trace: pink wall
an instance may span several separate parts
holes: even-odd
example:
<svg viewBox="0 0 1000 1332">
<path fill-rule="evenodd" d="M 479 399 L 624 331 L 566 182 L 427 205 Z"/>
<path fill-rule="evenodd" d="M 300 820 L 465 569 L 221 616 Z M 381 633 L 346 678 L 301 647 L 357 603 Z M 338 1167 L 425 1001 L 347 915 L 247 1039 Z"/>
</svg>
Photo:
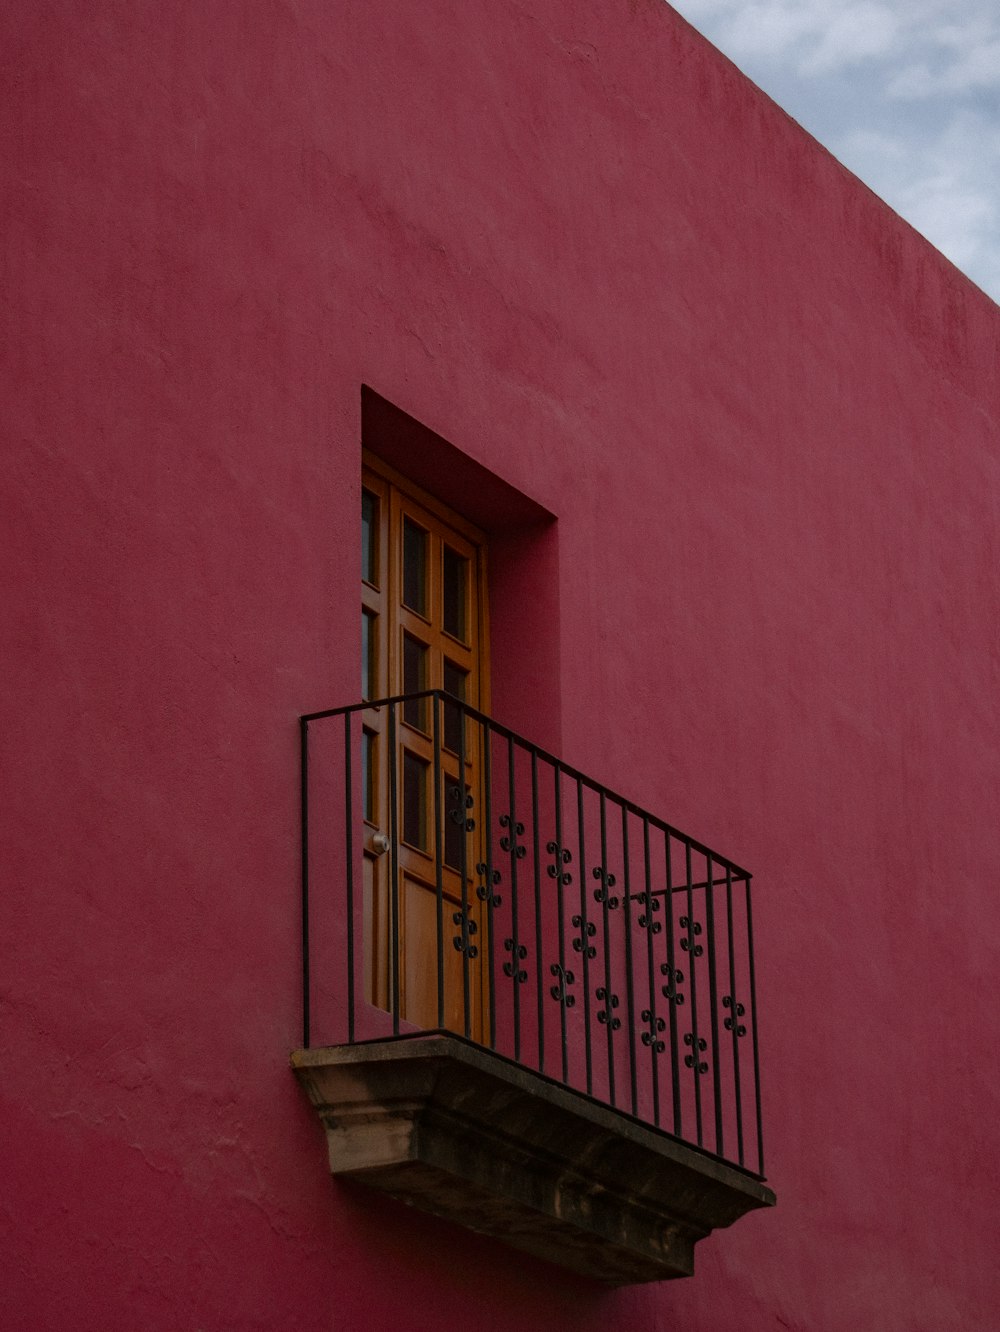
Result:
<svg viewBox="0 0 1000 1332">
<path fill-rule="evenodd" d="M 644 1329 L 965 1329 L 990 1326 L 1000 1305 L 996 1247 L 997 778 L 997 309 L 657 0 L 283 0 L 250 6 L 15 0 L 0 11 L 5 347 L 4 771 L 15 774 L 4 802 L 3 1120 L 6 1132 L 0 1322 L 17 1329 Z M 563 756 L 755 870 L 768 1172 L 780 1206 L 702 1244 L 693 1281 L 611 1294 L 328 1179 L 319 1128 L 285 1063 L 299 1037 L 296 714 L 354 700 L 361 385 L 368 384 L 558 519 L 538 540 L 522 622 L 515 612 L 518 544 L 499 536 L 495 711 L 522 730 L 561 731 Z M 545 651 L 529 661 L 534 616 Z"/>
</svg>

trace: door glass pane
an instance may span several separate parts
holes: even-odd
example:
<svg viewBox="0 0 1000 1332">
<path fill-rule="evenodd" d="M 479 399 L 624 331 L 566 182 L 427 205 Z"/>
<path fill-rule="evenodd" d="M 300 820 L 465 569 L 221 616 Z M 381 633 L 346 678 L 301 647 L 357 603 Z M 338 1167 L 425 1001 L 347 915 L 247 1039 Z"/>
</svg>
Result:
<svg viewBox="0 0 1000 1332">
<path fill-rule="evenodd" d="M 362 577 L 365 582 L 378 586 L 377 555 L 378 501 L 376 496 L 367 490 L 362 491 Z"/>
<path fill-rule="evenodd" d="M 413 693 L 427 688 L 428 648 L 410 635 L 403 634 L 403 693 Z M 407 701 L 403 706 L 404 719 L 408 724 L 426 732 L 427 728 L 427 698 Z"/>
<path fill-rule="evenodd" d="M 427 850 L 427 764 L 409 751 L 403 751 L 403 838 L 406 843 L 421 850 Z"/>
<path fill-rule="evenodd" d="M 445 700 L 443 707 L 444 715 L 444 743 L 446 748 L 456 754 L 460 752 L 463 738 L 463 715 L 460 709 Z M 443 686 L 445 691 L 464 701 L 467 696 L 467 673 L 450 661 L 445 658 L 443 676 Z"/>
<path fill-rule="evenodd" d="M 362 700 L 369 700 L 376 696 L 378 686 L 377 677 L 377 617 L 370 611 L 362 610 Z"/>
<path fill-rule="evenodd" d="M 428 534 L 408 519 L 403 520 L 403 603 L 409 608 L 424 616 L 427 616 L 427 588 Z"/>
<path fill-rule="evenodd" d="M 449 634 L 463 642 L 467 641 L 467 615 L 466 611 L 467 599 L 469 561 L 446 545 L 443 554 L 443 629 Z"/>
</svg>

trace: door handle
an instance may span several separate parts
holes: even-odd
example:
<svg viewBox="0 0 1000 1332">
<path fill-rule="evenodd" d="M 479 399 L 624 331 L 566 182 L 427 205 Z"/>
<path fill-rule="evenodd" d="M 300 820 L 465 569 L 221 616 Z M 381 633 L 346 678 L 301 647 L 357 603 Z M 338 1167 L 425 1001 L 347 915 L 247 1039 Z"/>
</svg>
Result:
<svg viewBox="0 0 1000 1332">
<path fill-rule="evenodd" d="M 384 832 L 378 831 L 371 836 L 371 850 L 379 857 L 389 850 L 390 844 L 390 839 Z"/>
</svg>

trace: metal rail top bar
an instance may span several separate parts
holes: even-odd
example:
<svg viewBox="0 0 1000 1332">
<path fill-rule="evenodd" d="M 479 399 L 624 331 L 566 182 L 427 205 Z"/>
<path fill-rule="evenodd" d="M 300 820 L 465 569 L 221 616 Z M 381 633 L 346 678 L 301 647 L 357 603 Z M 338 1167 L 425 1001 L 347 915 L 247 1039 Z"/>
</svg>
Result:
<svg viewBox="0 0 1000 1332">
<path fill-rule="evenodd" d="M 557 757 L 444 690 L 434 688 L 300 715 L 299 724 L 303 728 L 312 722 L 352 713 L 369 711 L 426 698 L 440 699 L 460 707 L 464 713 L 497 734 L 513 741 L 545 761 L 555 766 L 572 781 L 577 781 L 597 794 L 603 794 L 640 819 L 646 820 L 665 834 L 674 837 L 695 852 L 709 857 L 721 867 L 728 868 L 736 879 L 750 881 L 753 876 L 748 870 L 644 809 L 619 793 L 572 767 Z"/>
</svg>

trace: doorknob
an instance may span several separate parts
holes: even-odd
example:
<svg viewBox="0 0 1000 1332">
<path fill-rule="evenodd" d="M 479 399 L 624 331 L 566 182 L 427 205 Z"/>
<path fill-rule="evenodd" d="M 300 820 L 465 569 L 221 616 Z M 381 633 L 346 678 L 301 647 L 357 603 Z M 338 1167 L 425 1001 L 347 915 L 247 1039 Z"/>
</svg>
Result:
<svg viewBox="0 0 1000 1332">
<path fill-rule="evenodd" d="M 383 832 L 380 831 L 373 834 L 371 838 L 371 848 L 376 855 L 380 856 L 390 849 L 390 838 Z"/>
</svg>

